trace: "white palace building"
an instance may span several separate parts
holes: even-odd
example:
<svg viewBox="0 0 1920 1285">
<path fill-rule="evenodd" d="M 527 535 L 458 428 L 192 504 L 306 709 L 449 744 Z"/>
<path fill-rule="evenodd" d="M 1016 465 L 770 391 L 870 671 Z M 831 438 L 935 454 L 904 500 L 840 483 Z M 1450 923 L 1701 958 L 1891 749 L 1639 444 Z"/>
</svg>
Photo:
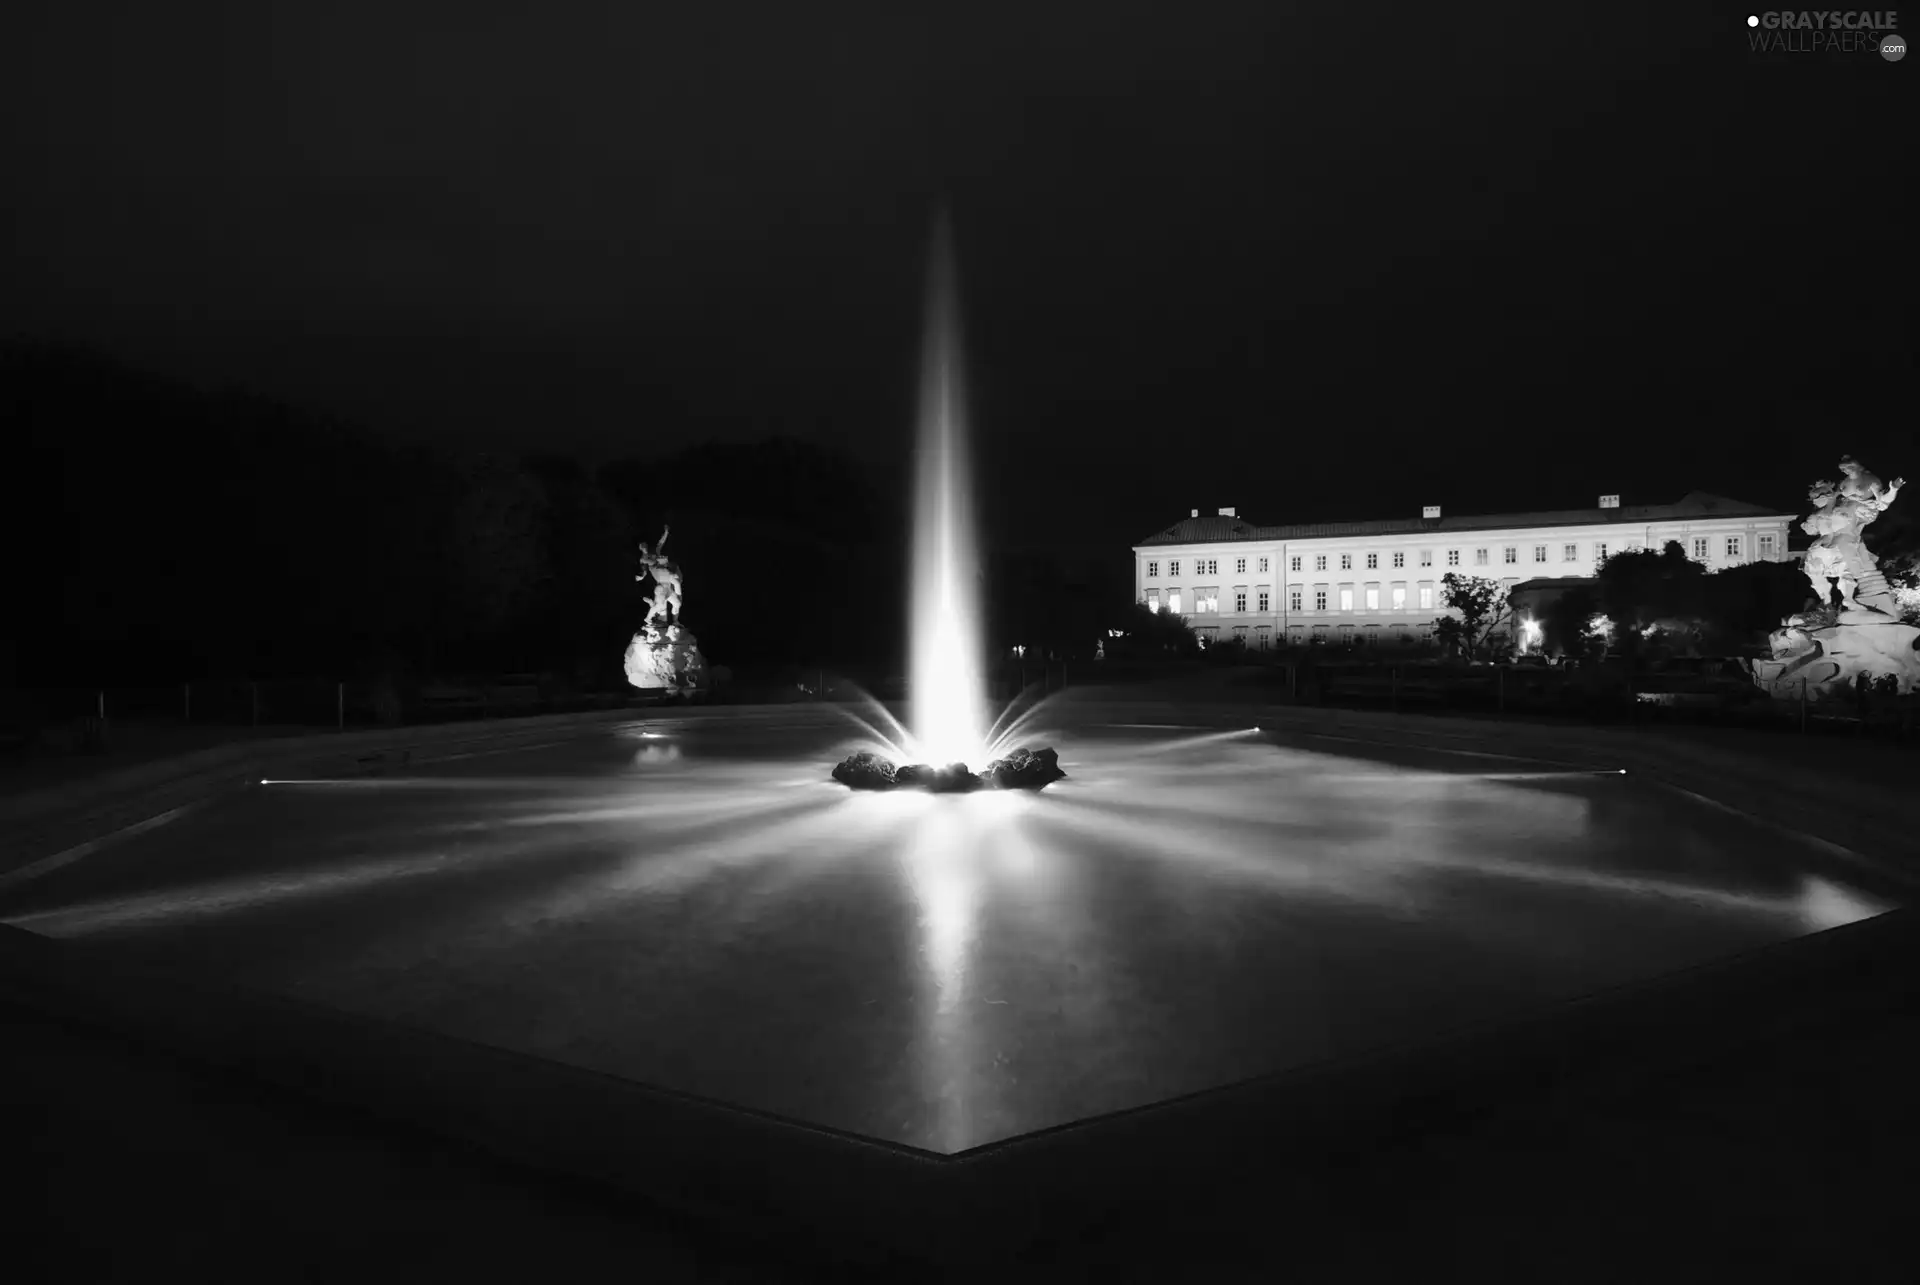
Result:
<svg viewBox="0 0 1920 1285">
<path fill-rule="evenodd" d="M 1662 548 L 1672 540 L 1712 570 L 1753 561 L 1788 560 L 1788 528 L 1794 516 L 1695 490 L 1673 504 L 1620 506 L 1619 496 L 1601 496 L 1593 509 L 1443 517 L 1438 506 L 1427 507 L 1419 518 L 1277 526 L 1256 526 L 1226 507 L 1205 518 L 1198 512 L 1135 545 L 1136 599 L 1152 608 L 1186 615 L 1206 642 L 1235 637 L 1255 648 L 1312 642 L 1363 643 L 1427 639 L 1441 613 L 1441 577 L 1449 571 L 1498 580 L 1509 593 L 1591 576 L 1598 562 L 1622 550 Z"/>
</svg>

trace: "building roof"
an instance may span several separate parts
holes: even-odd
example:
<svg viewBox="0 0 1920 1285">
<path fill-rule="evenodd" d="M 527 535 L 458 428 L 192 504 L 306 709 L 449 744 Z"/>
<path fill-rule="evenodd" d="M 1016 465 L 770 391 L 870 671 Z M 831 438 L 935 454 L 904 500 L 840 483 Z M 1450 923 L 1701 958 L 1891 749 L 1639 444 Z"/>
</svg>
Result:
<svg viewBox="0 0 1920 1285">
<path fill-rule="evenodd" d="M 1238 517 L 1218 516 L 1189 517 L 1141 541 L 1137 547 L 1250 541 L 1400 535 L 1588 525 L 1633 525 L 1707 518 L 1796 516 L 1701 491 L 1692 491 L 1675 503 L 1448 517 L 1261 526 Z"/>
</svg>

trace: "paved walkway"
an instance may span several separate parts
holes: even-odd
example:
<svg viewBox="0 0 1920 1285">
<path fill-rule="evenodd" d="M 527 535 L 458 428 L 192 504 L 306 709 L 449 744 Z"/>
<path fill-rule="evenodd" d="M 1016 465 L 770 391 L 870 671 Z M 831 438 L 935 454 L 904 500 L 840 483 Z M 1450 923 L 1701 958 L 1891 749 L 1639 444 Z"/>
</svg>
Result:
<svg viewBox="0 0 1920 1285">
<path fill-rule="evenodd" d="M 1861 1282 L 1911 1279 L 1908 1170 L 1920 1130 L 1920 1109 L 1909 1089 L 1920 1050 L 1920 1013 L 1908 1002 L 1873 1019 L 1790 1033 L 1739 1054 L 1602 1100 L 1491 1120 L 1473 1132 L 1430 1135 L 1316 1171 L 1305 1180 L 1250 1187 L 1199 1215 L 1174 1209 L 1032 1251 L 994 1280 L 1441 1280 L 1589 1282 L 1798 1279 Z M 14 1190 L 41 1190 L 47 1212 L 25 1280 L 189 1280 L 217 1282 L 463 1279 L 603 1282 L 610 1268 L 653 1281 L 939 1280 L 928 1267 L 850 1258 L 846 1247 L 754 1239 L 750 1227 L 716 1225 L 510 1166 L 466 1149 L 174 1061 L 114 1038 L 0 1007 L 0 1088 L 20 1129 L 4 1152 Z"/>
<path fill-rule="evenodd" d="M 512 1168 L 480 1154 L 180 1061 L 111 1035 L 66 1025 L 25 1010 L 0 1007 L 0 1092 L 14 1123 L 4 1152 L 12 1191 L 41 1191 L 46 1218 L 22 1220 L 14 1232 L 38 1236 L 31 1249 L 40 1262 L 15 1278 L 36 1281 L 338 1282 L 360 1280 L 599 1280 L 618 1262 L 643 1279 L 772 1281 L 792 1278 L 769 1254 L 676 1215 L 617 1203 L 604 1193 Z M 7 1252 L 19 1272 L 16 1241 Z"/>
</svg>

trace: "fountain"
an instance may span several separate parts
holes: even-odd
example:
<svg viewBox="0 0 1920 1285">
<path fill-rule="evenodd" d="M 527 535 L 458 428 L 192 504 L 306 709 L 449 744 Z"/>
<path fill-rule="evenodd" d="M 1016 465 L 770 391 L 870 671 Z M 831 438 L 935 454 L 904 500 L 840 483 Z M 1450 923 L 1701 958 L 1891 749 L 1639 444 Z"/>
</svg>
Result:
<svg viewBox="0 0 1920 1285">
<path fill-rule="evenodd" d="M 950 231 L 944 221 L 937 228 L 931 262 L 919 405 L 912 574 L 910 690 L 914 730 L 903 750 L 916 761 L 904 766 L 869 750 L 850 755 L 834 768 L 834 778 L 856 789 L 881 789 L 914 786 L 938 792 L 964 792 L 986 787 L 1038 789 L 1063 776 L 1055 750 L 1022 748 L 987 762 L 977 774 L 971 765 L 989 759 L 990 749 L 982 718 L 986 703 L 981 673 L 980 614 L 975 586 L 978 552 L 974 529 L 956 276 Z"/>
<path fill-rule="evenodd" d="M 702 1170 L 721 1192 L 773 1196 L 738 1173 L 786 1174 L 795 1191 L 836 1191 L 816 1170 L 830 1131 L 922 1153 L 901 1190 L 936 1194 L 921 1163 L 1075 1123 L 1138 1147 L 1144 1107 L 1181 1100 L 1165 1127 L 1187 1132 L 1200 1094 L 1266 1082 L 1537 1014 L 1537 1010 L 1871 917 L 1908 898 L 1908 884 L 1852 851 L 1793 833 L 1801 792 L 1772 790 L 1769 766 L 1699 770 L 1724 801 L 1620 769 L 1617 741 L 1496 723 L 1480 733 L 1187 697 L 1181 688 L 1085 683 L 986 720 L 952 259 L 936 252 L 921 411 L 911 711 L 899 722 L 880 703 L 656 708 L 600 718 L 395 733 L 393 771 L 367 774 L 351 748 L 264 747 L 260 784 L 171 812 L 0 874 L 0 923 L 153 987 L 173 972 L 200 984 L 161 1005 L 116 1000 L 106 1012 L 143 1014 L 309 1081 L 369 1086 L 426 1117 L 523 1128 L 543 1165 L 579 1155 L 597 1177 L 616 1151 L 681 1193 Z M 697 673 L 664 540 L 642 551 L 655 604 L 628 671 L 672 691 Z M 1019 1156 L 1060 1155 L 1037 1147 L 985 1157 L 956 1205 L 970 1224 L 988 1187 L 1028 1192 Z M 672 1147 L 607 1147 L 608 1137 L 677 1137 Z M 501 1085 L 503 1110 L 487 1118 L 467 1105 Z M 1899 638 L 1877 615 L 1840 628 Z M 1864 611 L 1880 598 L 1870 576 L 1854 592 Z M 1192 1169 L 1155 1163 L 1168 1182 L 1190 1183 Z M 879 1146 L 849 1161 L 871 1176 Z M 894 1207 L 856 1199 L 863 1221 Z"/>
</svg>

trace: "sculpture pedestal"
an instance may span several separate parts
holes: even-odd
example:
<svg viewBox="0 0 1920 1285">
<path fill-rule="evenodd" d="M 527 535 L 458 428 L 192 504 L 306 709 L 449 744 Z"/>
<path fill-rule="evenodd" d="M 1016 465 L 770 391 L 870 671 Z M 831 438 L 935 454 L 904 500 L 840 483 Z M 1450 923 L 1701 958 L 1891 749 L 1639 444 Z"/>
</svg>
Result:
<svg viewBox="0 0 1920 1285">
<path fill-rule="evenodd" d="M 707 662 L 691 632 L 674 627 L 664 633 L 643 631 L 634 635 L 625 654 L 625 673 L 631 685 L 644 690 L 658 690 L 671 694 L 689 694 L 708 685 Z"/>
<path fill-rule="evenodd" d="M 1806 694 L 1810 698 L 1832 697 L 1849 693 L 1858 675 L 1866 674 L 1877 680 L 1892 675 L 1901 694 L 1911 693 L 1920 686 L 1920 628 L 1879 612 L 1864 610 L 1842 611 L 1834 625 L 1810 629 L 1788 626 L 1771 635 L 1774 659 L 1752 661 L 1751 674 L 1757 685 L 1777 698 L 1790 699 Z"/>
</svg>

